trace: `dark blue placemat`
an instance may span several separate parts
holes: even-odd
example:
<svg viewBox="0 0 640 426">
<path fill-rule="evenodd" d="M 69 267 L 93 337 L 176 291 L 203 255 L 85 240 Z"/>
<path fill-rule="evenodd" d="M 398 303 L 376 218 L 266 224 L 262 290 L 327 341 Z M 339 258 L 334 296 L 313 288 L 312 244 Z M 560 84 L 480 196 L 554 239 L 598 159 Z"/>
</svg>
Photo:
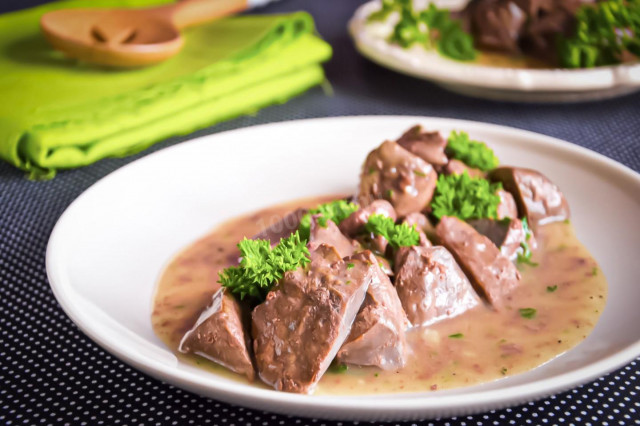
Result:
<svg viewBox="0 0 640 426">
<path fill-rule="evenodd" d="M 60 309 L 49 288 L 45 271 L 45 250 L 50 231 L 65 208 L 86 188 L 115 169 L 153 151 L 184 141 L 188 138 L 174 138 L 159 144 L 144 153 L 130 158 L 105 160 L 86 168 L 62 172 L 51 182 L 29 182 L 20 171 L 0 163 L 0 422 L 7 424 L 173 424 L 280 425 L 284 424 L 347 425 L 352 423 L 291 418 L 232 406 L 200 397 L 147 377 L 111 356 L 82 334 Z M 264 12 L 308 10 L 315 16 L 320 33 L 335 47 L 334 59 L 325 67 L 335 93 L 331 97 L 316 89 L 283 105 L 267 108 L 253 117 L 240 118 L 196 133 L 189 138 L 267 122 L 327 116 L 373 114 L 404 114 L 461 118 L 502 124 L 548 134 L 589 148 L 640 171 L 640 94 L 602 102 L 571 105 L 532 105 L 506 104 L 472 99 L 449 93 L 432 84 L 399 75 L 370 63 L 357 55 L 346 32 L 346 22 L 360 1 L 284 0 L 266 8 Z M 479 415 L 429 422 L 437 425 L 560 424 L 640 424 L 640 370 L 635 362 L 615 372 L 576 389 L 533 403 Z M 0 12 L 42 3 L 42 0 L 2 0 Z"/>
</svg>

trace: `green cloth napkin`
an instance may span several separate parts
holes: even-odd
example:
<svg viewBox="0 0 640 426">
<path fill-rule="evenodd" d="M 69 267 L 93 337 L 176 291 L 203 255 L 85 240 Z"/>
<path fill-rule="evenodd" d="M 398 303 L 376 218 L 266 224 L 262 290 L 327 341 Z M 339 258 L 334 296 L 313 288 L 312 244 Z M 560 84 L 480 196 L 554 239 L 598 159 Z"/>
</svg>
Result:
<svg viewBox="0 0 640 426">
<path fill-rule="evenodd" d="M 325 80 L 321 64 L 331 56 L 331 47 L 315 35 L 312 17 L 305 13 L 282 15 L 233 17 L 183 31 L 187 41 L 179 55 L 155 66 L 132 70 L 112 70 L 93 66 L 69 59 L 50 48 L 39 32 L 39 19 L 42 14 L 53 9 L 76 7 L 141 7 L 168 2 L 164 0 L 72 0 L 0 16 L 0 157 L 29 173 L 31 178 L 51 178 L 57 170 L 87 165 L 103 158 L 130 155 L 170 136 L 184 134 L 242 114 L 249 114 L 267 105 L 282 102 Z"/>
</svg>

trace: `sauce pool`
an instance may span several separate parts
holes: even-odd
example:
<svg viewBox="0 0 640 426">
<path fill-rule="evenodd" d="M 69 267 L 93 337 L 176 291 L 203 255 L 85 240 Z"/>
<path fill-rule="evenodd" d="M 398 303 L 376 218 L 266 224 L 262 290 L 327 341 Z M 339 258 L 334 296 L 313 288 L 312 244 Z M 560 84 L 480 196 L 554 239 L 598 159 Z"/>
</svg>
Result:
<svg viewBox="0 0 640 426">
<path fill-rule="evenodd" d="M 539 245 L 532 259 L 538 266 L 518 265 L 523 278 L 503 312 L 496 312 L 482 305 L 461 315 L 427 327 L 408 330 L 407 337 L 411 351 L 406 367 L 399 371 L 384 371 L 374 368 L 352 366 L 345 372 L 327 372 L 319 382 L 315 395 L 367 394 L 409 392 L 455 388 L 483 383 L 531 370 L 574 347 L 592 331 L 606 303 L 607 283 L 596 262 L 576 238 L 571 223 L 559 222 L 540 227 L 536 236 Z M 177 349 L 182 336 L 190 329 L 200 313 L 211 302 L 211 296 L 219 289 L 218 272 L 229 265 L 239 240 L 256 234 L 298 207 L 310 208 L 342 196 L 326 196 L 295 201 L 271 207 L 228 221 L 178 254 L 165 269 L 158 283 L 153 302 L 152 323 L 155 333 L 180 359 L 197 365 L 213 373 L 245 382 L 245 378 L 203 358 L 179 353 Z M 267 387 L 256 379 L 255 386 Z"/>
</svg>

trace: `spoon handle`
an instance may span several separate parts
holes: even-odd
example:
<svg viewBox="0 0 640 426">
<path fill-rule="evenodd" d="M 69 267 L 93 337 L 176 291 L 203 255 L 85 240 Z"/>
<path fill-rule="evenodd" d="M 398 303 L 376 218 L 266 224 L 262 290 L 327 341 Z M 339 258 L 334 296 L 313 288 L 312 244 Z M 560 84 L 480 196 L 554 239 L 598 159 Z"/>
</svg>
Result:
<svg viewBox="0 0 640 426">
<path fill-rule="evenodd" d="M 183 28 L 195 25 L 226 16 L 245 10 L 249 7 L 248 0 L 183 0 L 172 6 L 172 19 L 177 28 Z"/>
</svg>

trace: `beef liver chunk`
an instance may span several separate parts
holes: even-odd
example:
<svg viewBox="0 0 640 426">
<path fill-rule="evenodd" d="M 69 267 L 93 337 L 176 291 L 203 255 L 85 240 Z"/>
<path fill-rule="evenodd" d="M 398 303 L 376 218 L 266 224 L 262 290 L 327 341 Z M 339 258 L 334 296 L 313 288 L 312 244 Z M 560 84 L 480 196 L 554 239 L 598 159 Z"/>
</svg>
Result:
<svg viewBox="0 0 640 426">
<path fill-rule="evenodd" d="M 270 241 L 273 246 L 280 241 L 280 239 L 288 237 L 299 228 L 301 218 L 307 213 L 306 209 L 300 208 L 286 215 L 279 221 L 271 225 L 252 237 L 252 239 L 265 239 Z"/>
<path fill-rule="evenodd" d="M 365 229 L 365 225 L 372 214 L 377 214 L 389 217 L 395 221 L 397 219 L 397 215 L 392 205 L 387 200 L 375 200 L 366 207 L 362 207 L 341 222 L 339 228 L 346 235 L 356 238 L 365 247 L 369 248 L 374 251 L 381 254 L 385 253 L 388 242 L 384 237 L 366 233 Z"/>
<path fill-rule="evenodd" d="M 411 213 L 404 218 L 403 223 L 411 226 L 415 226 L 420 235 L 419 245 L 422 246 L 428 247 L 432 245 L 430 241 L 427 236 L 427 233 L 433 235 L 435 232 L 435 230 L 428 219 L 424 214 L 420 213 Z"/>
<path fill-rule="evenodd" d="M 418 212 L 424 209 L 431 200 L 435 189 L 437 174 L 432 165 L 406 150 L 394 142 L 386 141 L 368 155 L 363 165 L 360 182 L 359 193 L 359 203 L 363 206 L 367 206 L 377 199 L 386 199 L 392 204 L 397 213 L 401 217 L 413 212 Z"/>
<path fill-rule="evenodd" d="M 518 218 L 518 214 L 517 205 L 513 196 L 510 192 L 501 189 L 501 190 L 496 191 L 500 198 L 500 202 L 497 208 L 497 219 L 499 220 L 507 218 L 515 219 Z"/>
<path fill-rule="evenodd" d="M 501 253 L 511 260 L 515 259 L 519 253 L 524 253 L 521 244 L 526 242 L 533 251 L 537 246 L 535 239 L 531 234 L 528 241 L 526 238 L 526 233 L 521 220 L 517 219 L 512 219 L 508 221 L 503 220 L 499 221 L 489 219 L 469 220 L 469 224 L 480 233 L 490 239 L 496 246 L 500 248 Z"/>
<path fill-rule="evenodd" d="M 481 303 L 471 284 L 449 251 L 442 246 L 428 247 L 413 246 L 408 249 L 400 261 L 395 280 L 395 286 L 403 307 L 410 321 L 413 326 L 425 326 L 447 318 L 453 317 L 477 306 Z"/>
<path fill-rule="evenodd" d="M 467 4 L 463 14 L 465 25 L 473 35 L 476 46 L 483 49 L 511 54 L 520 54 L 519 39 L 524 30 L 527 18 L 526 14 L 515 2 L 502 0 L 473 0 Z"/>
<path fill-rule="evenodd" d="M 489 238 L 479 233 L 470 225 L 457 218 L 444 216 L 436 228 L 436 233 L 441 243 L 450 251 L 477 291 L 487 299 L 489 303 L 497 309 L 501 309 L 507 301 L 509 293 L 519 284 L 520 275 L 512 262 L 504 255 Z"/>
<path fill-rule="evenodd" d="M 376 200 L 365 207 L 362 207 L 353 213 L 341 222 L 339 226 L 340 230 L 347 236 L 354 237 L 365 230 L 365 225 L 368 221 L 369 217 L 374 214 L 382 215 L 390 218 L 396 221 L 397 215 L 392 205 L 387 200 Z"/>
<path fill-rule="evenodd" d="M 405 313 L 402 308 L 398 295 L 387 275 L 376 265 L 377 260 L 370 251 L 366 251 L 353 256 L 352 259 L 359 259 L 372 264 L 375 274 L 368 288 L 364 302 L 357 315 L 349 336 L 338 353 L 337 360 L 342 363 L 346 364 L 377 367 L 387 370 L 396 370 L 405 366 L 408 349 L 405 337 L 405 330 L 409 324 Z"/>
<path fill-rule="evenodd" d="M 525 215 L 534 232 L 539 226 L 552 222 L 564 220 L 570 218 L 570 212 L 568 204 L 564 196 L 556 185 L 539 172 L 530 169 L 511 167 L 500 167 L 490 172 L 490 179 L 501 182 L 504 188 L 513 194 L 521 217 Z"/>
<path fill-rule="evenodd" d="M 448 163 L 448 159 L 444 151 L 447 141 L 442 137 L 440 133 L 436 131 L 432 132 L 424 131 L 420 125 L 416 125 L 407 131 L 396 141 L 400 146 L 431 164 L 435 166 L 442 166 Z"/>
<path fill-rule="evenodd" d="M 309 244 L 310 250 L 322 244 L 333 246 L 341 257 L 349 256 L 355 252 L 359 245 L 354 241 L 344 236 L 340 231 L 337 225 L 332 220 L 327 220 L 325 226 L 322 226 L 318 221 L 318 215 L 313 215 L 311 220 Z"/>
<path fill-rule="evenodd" d="M 179 346 L 179 351 L 185 353 L 192 353 L 209 359 L 237 373 L 245 375 L 251 380 L 256 376 L 249 351 L 251 347 L 245 312 L 245 307 L 238 302 L 233 295 L 224 288 L 214 294 L 211 305 L 204 310 L 191 330 L 186 333 Z"/>
<path fill-rule="evenodd" d="M 252 315 L 252 331 L 257 370 L 261 379 L 278 390 L 301 393 L 311 393 L 349 334 L 353 322 L 364 300 L 367 289 L 374 278 L 376 271 L 368 262 L 356 258 L 343 260 L 333 247 L 322 244 L 311 253 L 311 263 L 306 268 L 288 272 L 267 296 L 266 301 L 256 307 Z"/>
<path fill-rule="evenodd" d="M 455 159 L 451 159 L 445 167 L 445 172 L 448 174 L 454 174 L 461 175 L 466 171 L 470 177 L 482 177 L 483 179 L 487 175 L 482 171 L 478 169 L 467 166 L 464 162 Z"/>
</svg>

